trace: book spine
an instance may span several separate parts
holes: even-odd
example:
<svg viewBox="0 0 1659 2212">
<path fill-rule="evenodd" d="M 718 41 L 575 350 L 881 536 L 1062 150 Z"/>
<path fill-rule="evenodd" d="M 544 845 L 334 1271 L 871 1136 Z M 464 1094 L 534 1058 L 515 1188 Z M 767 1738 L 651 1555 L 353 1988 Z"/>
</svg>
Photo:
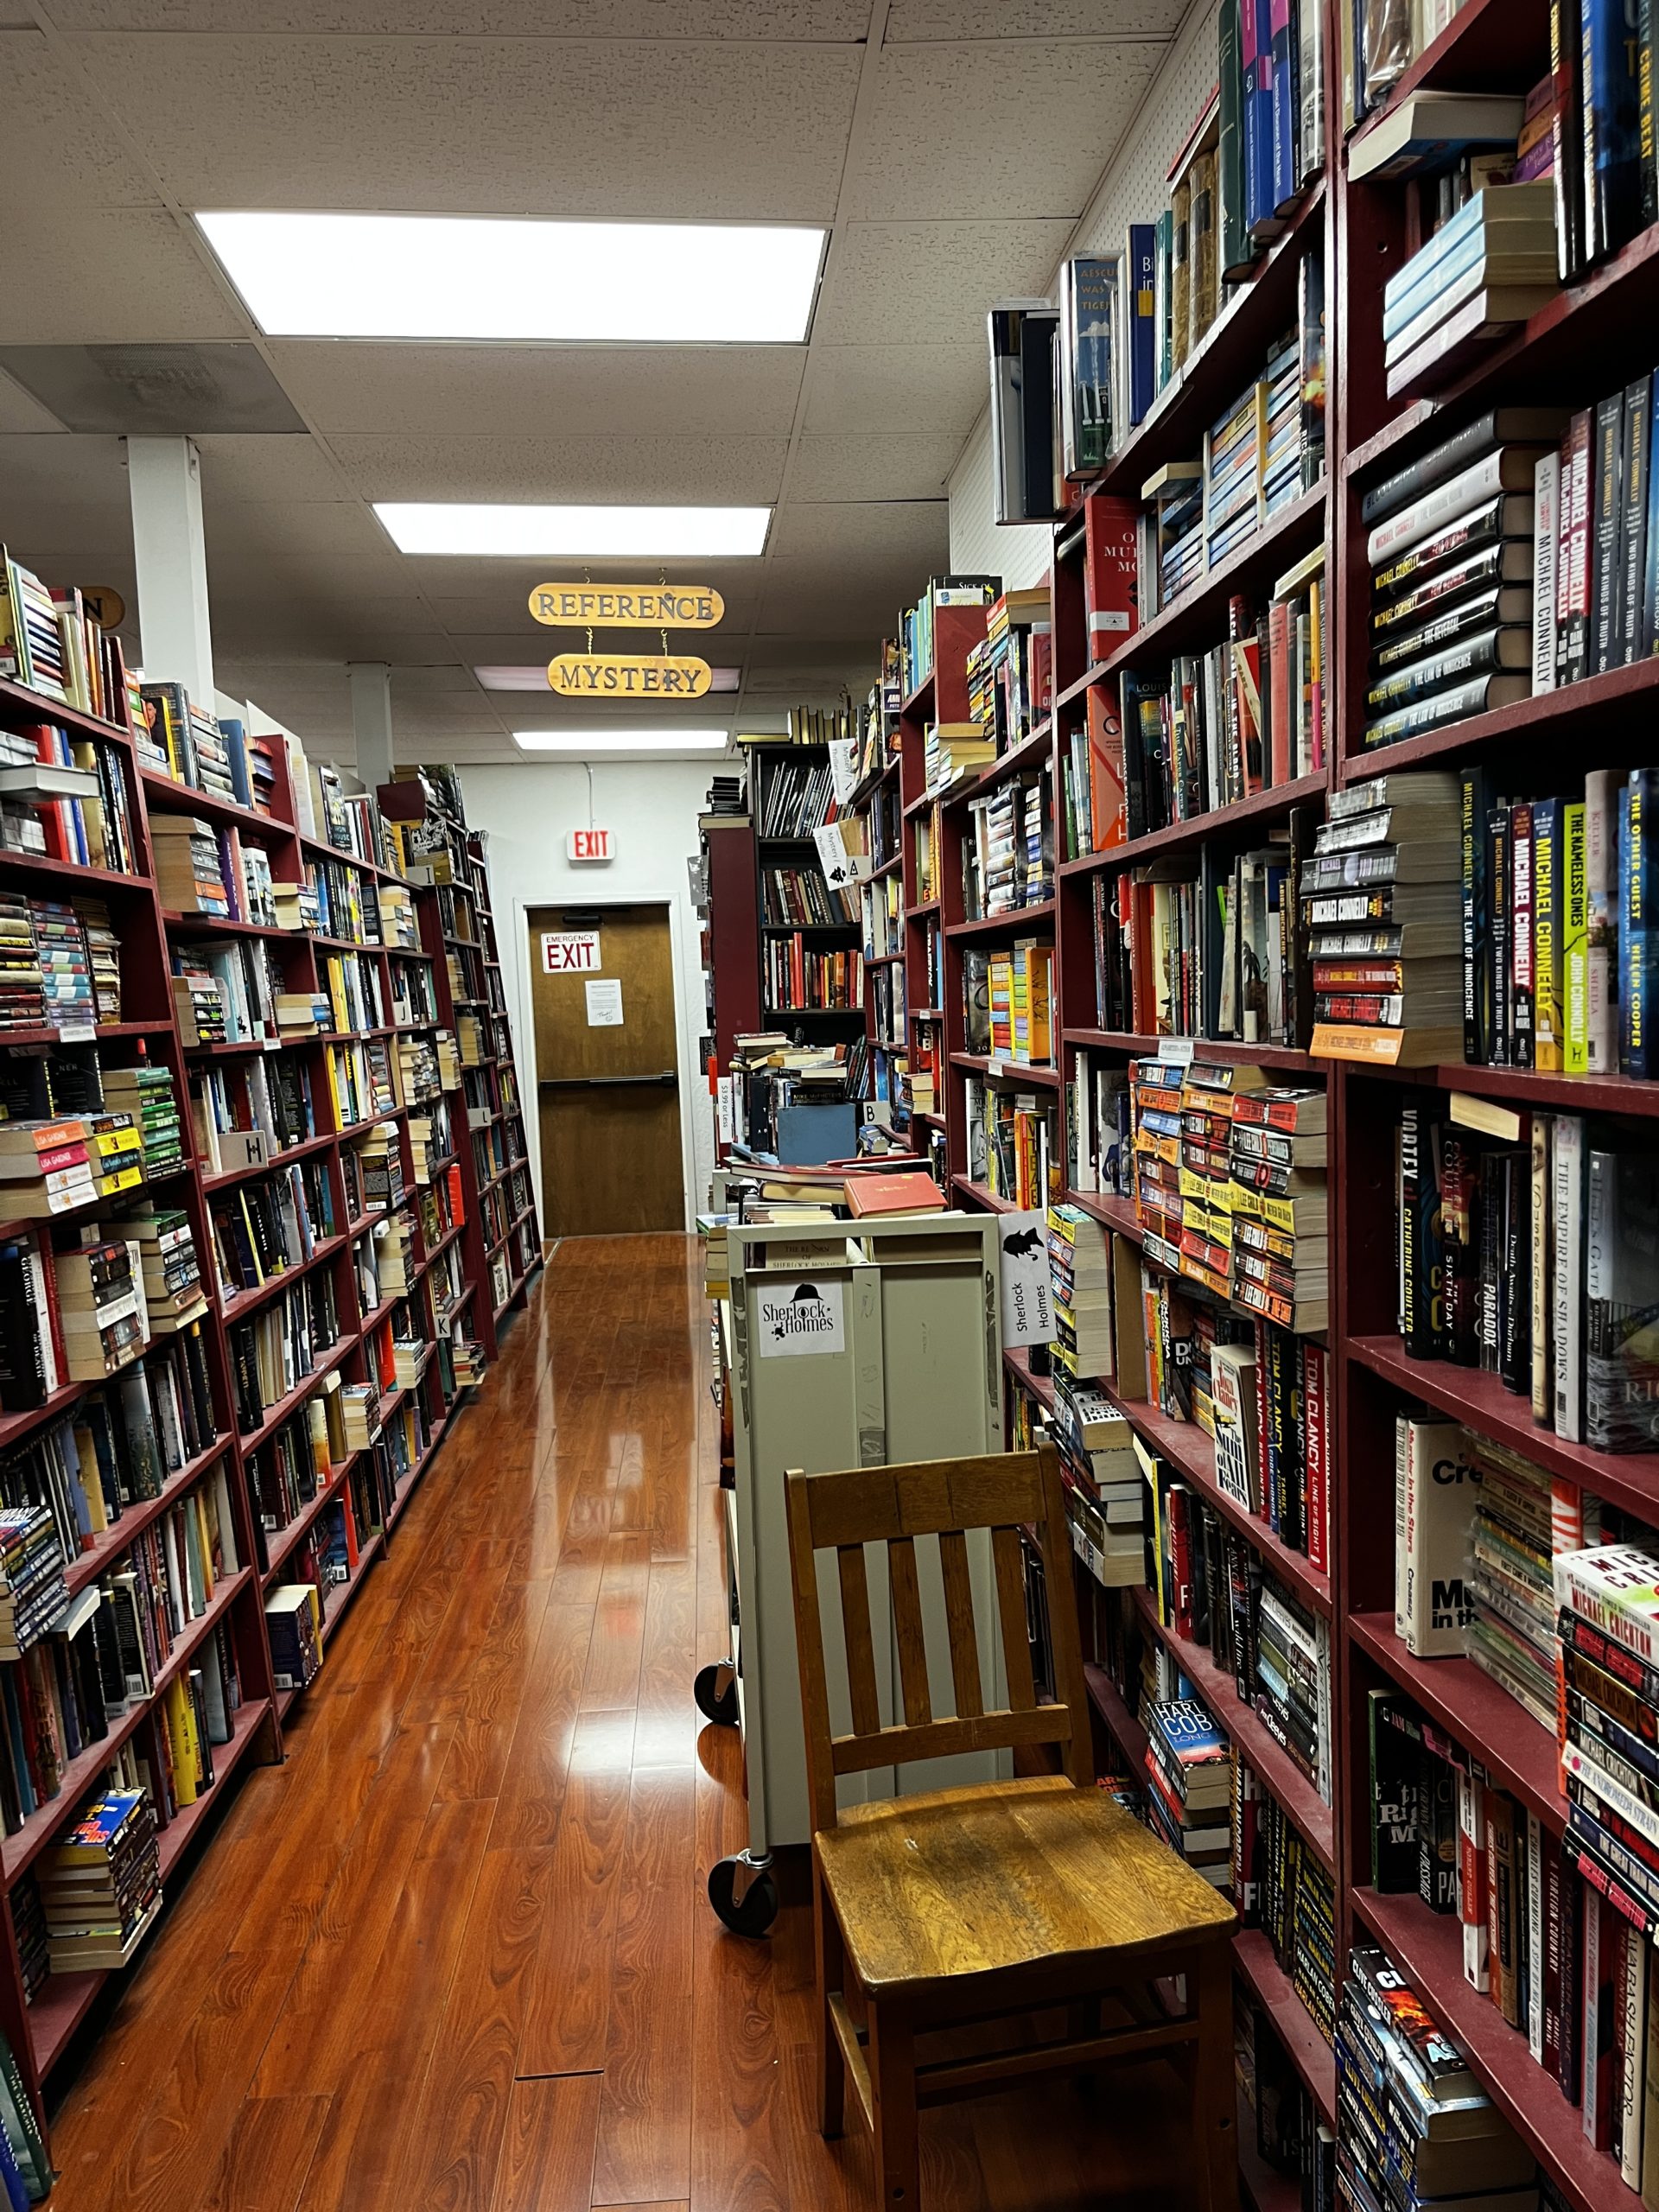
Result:
<svg viewBox="0 0 1659 2212">
<path fill-rule="evenodd" d="M 1620 491 L 1624 506 L 1620 531 L 1621 575 L 1618 664 L 1628 664 L 1643 654 L 1651 399 L 1652 378 L 1645 374 L 1630 384 L 1624 395 L 1621 432 L 1623 443 Z"/>
<path fill-rule="evenodd" d="M 1553 798 L 1534 802 L 1532 809 L 1533 842 L 1533 906 L 1534 1065 L 1542 1071 L 1560 1072 L 1564 1059 L 1565 1011 L 1560 944 L 1562 918 L 1560 828 L 1561 802 Z"/>
<path fill-rule="evenodd" d="M 1491 809 L 1487 820 L 1487 871 L 1489 888 L 1490 938 L 1489 963 L 1492 1010 L 1490 1065 L 1510 1066 L 1513 1033 L 1510 995 L 1510 808 L 1499 803 Z"/>
<path fill-rule="evenodd" d="M 1551 1135 L 1553 1185 L 1554 1384 L 1553 1425 L 1557 1434 L 1567 1440 L 1579 1442 L 1582 1439 L 1583 1125 L 1578 1116 L 1563 1115 L 1554 1117 Z"/>
<path fill-rule="evenodd" d="M 1535 469 L 1532 687 L 1535 696 L 1554 689 L 1556 679 L 1557 625 L 1556 557 L 1560 518 L 1559 506 L 1561 476 L 1561 456 L 1558 450 L 1544 454 Z"/>
<path fill-rule="evenodd" d="M 1460 814 L 1461 870 L 1460 885 L 1462 925 L 1465 1060 L 1471 1065 L 1486 1065 L 1491 1054 L 1491 1019 L 1487 959 L 1490 928 L 1485 823 L 1491 809 L 1488 780 L 1484 770 L 1471 767 L 1461 772 Z"/>
<path fill-rule="evenodd" d="M 1523 1070 L 1534 1065 L 1535 1027 L 1534 906 L 1533 872 L 1534 856 L 1533 808 L 1523 801 L 1510 809 L 1510 1001 L 1511 1065 Z"/>
<path fill-rule="evenodd" d="M 1311 1567 L 1319 1573 L 1329 1573 L 1328 1443 L 1325 1353 L 1323 1348 L 1310 1339 L 1303 1342 L 1303 1423 L 1306 1492 L 1306 1552 Z"/>
</svg>

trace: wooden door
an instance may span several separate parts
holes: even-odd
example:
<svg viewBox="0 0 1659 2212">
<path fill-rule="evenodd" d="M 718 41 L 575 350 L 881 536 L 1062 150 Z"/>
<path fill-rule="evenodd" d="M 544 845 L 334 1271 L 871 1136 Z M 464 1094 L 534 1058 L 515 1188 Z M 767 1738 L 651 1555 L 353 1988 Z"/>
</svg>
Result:
<svg viewBox="0 0 1659 2212">
<path fill-rule="evenodd" d="M 596 909 L 538 908 L 528 914 L 545 1230 L 549 1237 L 682 1230 L 684 1218 L 677 1027 L 669 910 L 665 905 Z M 598 936 L 597 955 L 579 942 L 591 932 Z"/>
</svg>

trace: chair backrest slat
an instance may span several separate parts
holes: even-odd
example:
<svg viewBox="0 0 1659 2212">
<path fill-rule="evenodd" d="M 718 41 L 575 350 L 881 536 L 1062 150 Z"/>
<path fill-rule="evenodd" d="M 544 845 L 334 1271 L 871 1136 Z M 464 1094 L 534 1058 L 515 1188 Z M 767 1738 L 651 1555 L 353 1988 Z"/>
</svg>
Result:
<svg viewBox="0 0 1659 2212">
<path fill-rule="evenodd" d="M 965 1535 L 960 1529 L 942 1533 L 938 1538 L 957 1712 L 959 1717 L 976 1718 L 982 1714 L 983 1707 L 978 1646 Z"/>
<path fill-rule="evenodd" d="M 1071 1547 L 1057 1455 L 1046 1438 L 1031 1452 L 807 1476 L 796 1470 L 787 1476 L 790 1539 L 815 1828 L 835 1826 L 836 1775 L 952 1755 L 1041 1744 L 1058 1745 L 1067 1773 L 1081 1786 L 1089 1780 L 1093 1758 L 1071 1574 Z M 1007 1702 L 986 1711 L 967 1535 L 988 1530 Z M 816 1554 L 832 1548 L 837 1554 L 852 1730 L 846 1737 L 832 1734 Z M 916 1536 L 938 1537 L 955 1717 L 934 1716 Z M 887 1545 L 891 1635 L 896 1655 L 903 1719 L 882 1726 L 865 1544 Z M 1033 1678 L 1020 1529 L 1035 1529 L 1044 1564 L 1056 1694 L 1039 1700 Z"/>
<path fill-rule="evenodd" d="M 1037 1702 L 1031 1658 L 1025 1594 L 1025 1581 L 1019 1534 L 1015 1529 L 1002 1526 L 993 1532 L 992 1540 L 995 1583 L 1011 1710 L 1028 1710 Z"/>
<path fill-rule="evenodd" d="M 899 1666 L 905 1719 L 909 1726 L 923 1726 L 932 1720 L 923 1614 L 913 1537 L 891 1539 L 887 1546 L 894 1633 Z"/>
<path fill-rule="evenodd" d="M 854 1732 L 861 1736 L 877 1732 L 881 1726 L 865 1555 L 861 1544 L 853 1543 L 838 1548 L 838 1564 L 849 1691 Z"/>
</svg>

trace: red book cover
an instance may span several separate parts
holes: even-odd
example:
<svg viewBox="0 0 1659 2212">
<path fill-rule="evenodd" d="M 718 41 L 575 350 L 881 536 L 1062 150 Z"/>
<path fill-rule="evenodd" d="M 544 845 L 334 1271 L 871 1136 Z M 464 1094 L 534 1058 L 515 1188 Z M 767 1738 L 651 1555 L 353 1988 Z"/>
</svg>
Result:
<svg viewBox="0 0 1659 2212">
<path fill-rule="evenodd" d="M 1091 686 L 1085 697 L 1090 810 L 1090 849 L 1096 852 L 1111 850 L 1127 841 L 1122 728 L 1114 686 L 1103 683 Z"/>
<path fill-rule="evenodd" d="M 465 1222 L 466 1217 L 463 1189 L 458 1164 L 452 1164 L 446 1172 L 445 1177 L 448 1199 L 451 1226 Z"/>
<path fill-rule="evenodd" d="M 1229 601 L 1228 617 L 1231 658 L 1231 692 L 1238 735 L 1239 796 L 1249 796 L 1263 788 L 1263 751 L 1262 720 L 1261 651 L 1255 628 L 1243 598 L 1236 594 Z"/>
<path fill-rule="evenodd" d="M 1136 501 L 1094 494 L 1085 503 L 1084 595 L 1089 652 L 1091 664 L 1107 659 L 1137 628 L 1137 532 L 1139 512 Z"/>
<path fill-rule="evenodd" d="M 1306 1548 L 1310 1566 L 1322 1573 L 1329 1573 L 1327 1408 L 1325 1350 L 1310 1339 L 1303 1341 L 1303 1414 L 1306 1487 Z"/>
<path fill-rule="evenodd" d="M 1173 1579 L 1172 1599 L 1172 1624 L 1180 1637 L 1191 1637 L 1192 1631 L 1191 1534 L 1187 1491 L 1183 1484 L 1172 1484 L 1167 1498 Z"/>
<path fill-rule="evenodd" d="M 1512 1866 L 1512 1808 L 1499 1791 L 1489 1789 L 1484 1793 L 1486 1882 L 1489 1929 L 1491 1993 L 1494 2005 L 1513 2023 L 1514 2002 L 1512 1995 L 1505 2008 L 1505 1974 L 1512 1957 L 1512 1944 L 1505 1940 L 1503 1910 L 1509 1901 L 1508 1869 Z"/>
<path fill-rule="evenodd" d="M 56 801 L 40 805 L 36 810 L 44 834 L 47 856 L 57 860 L 78 860 L 79 855 L 69 843 L 62 810 L 67 802 Z M 37 761 L 48 766 L 60 765 L 56 729 L 49 724 L 30 725 L 22 733 L 34 746 Z"/>
<path fill-rule="evenodd" d="M 1268 690 L 1271 721 L 1270 782 L 1275 787 L 1292 780 L 1292 690 L 1290 651 L 1290 607 L 1286 601 L 1274 601 L 1268 617 L 1269 664 Z"/>
<path fill-rule="evenodd" d="M 1035 627 L 1030 636 L 1030 669 L 1031 710 L 1034 721 L 1041 719 L 1050 712 L 1052 702 L 1052 634 L 1046 627 Z"/>
</svg>

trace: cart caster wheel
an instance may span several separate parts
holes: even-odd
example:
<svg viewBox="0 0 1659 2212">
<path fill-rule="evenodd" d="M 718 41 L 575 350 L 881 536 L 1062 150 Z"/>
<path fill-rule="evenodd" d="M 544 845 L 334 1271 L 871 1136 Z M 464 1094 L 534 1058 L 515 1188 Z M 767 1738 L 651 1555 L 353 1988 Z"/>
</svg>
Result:
<svg viewBox="0 0 1659 2212">
<path fill-rule="evenodd" d="M 736 1726 L 739 1716 L 734 1670 L 729 1660 L 709 1664 L 698 1671 L 693 1684 L 694 1699 L 700 1712 L 709 1720 L 722 1726 Z"/>
<path fill-rule="evenodd" d="M 776 1918 L 779 1903 L 777 1884 L 765 1865 L 755 1863 L 746 1852 L 717 1862 L 708 1878 L 708 1891 L 711 1905 L 726 1928 L 741 1936 L 758 1938 L 767 1934 Z"/>
</svg>

